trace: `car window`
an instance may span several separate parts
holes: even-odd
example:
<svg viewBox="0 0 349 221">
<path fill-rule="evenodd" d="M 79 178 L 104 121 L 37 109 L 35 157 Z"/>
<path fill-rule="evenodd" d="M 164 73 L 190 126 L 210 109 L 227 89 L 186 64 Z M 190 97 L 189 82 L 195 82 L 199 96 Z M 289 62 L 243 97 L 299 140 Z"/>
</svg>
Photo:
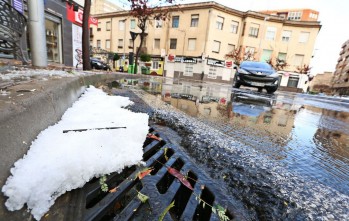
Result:
<svg viewBox="0 0 349 221">
<path fill-rule="evenodd" d="M 269 64 L 262 62 L 242 62 L 240 66 L 242 68 L 251 68 L 266 69 L 273 70 L 273 69 Z"/>
</svg>

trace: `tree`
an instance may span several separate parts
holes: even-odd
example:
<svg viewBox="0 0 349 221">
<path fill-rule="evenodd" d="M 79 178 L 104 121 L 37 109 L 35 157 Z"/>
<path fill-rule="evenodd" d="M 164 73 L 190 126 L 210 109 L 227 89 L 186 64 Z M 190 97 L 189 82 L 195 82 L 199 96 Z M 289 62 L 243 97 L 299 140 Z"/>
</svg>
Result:
<svg viewBox="0 0 349 221">
<path fill-rule="evenodd" d="M 270 59 L 266 60 L 266 63 L 270 64 L 276 71 L 280 71 L 284 69 L 288 66 L 288 63 L 284 60 L 277 58 L 275 59 L 275 63 L 272 59 L 271 57 Z"/>
<path fill-rule="evenodd" d="M 113 67 L 115 70 L 115 61 L 119 60 L 120 58 L 120 56 L 116 53 L 114 53 L 113 56 Z"/>
<path fill-rule="evenodd" d="M 240 47 L 236 49 L 235 49 L 229 53 L 225 55 L 225 59 L 229 59 L 233 60 L 235 65 L 240 65 L 241 61 L 245 61 L 247 60 L 251 61 L 255 60 L 254 56 L 255 54 L 254 52 L 246 51 L 242 56 L 241 47 Z"/>
<path fill-rule="evenodd" d="M 241 47 L 237 48 L 239 49 L 235 49 L 229 53 L 225 55 L 225 59 L 229 59 L 233 60 L 235 65 L 240 65 L 241 61 L 242 61 L 241 52 Z"/>
<path fill-rule="evenodd" d="M 312 68 L 313 67 L 308 66 L 310 65 L 305 64 L 302 66 L 298 66 L 297 69 L 300 74 L 309 74 Z"/>
<path fill-rule="evenodd" d="M 140 56 L 140 60 L 143 62 L 147 62 L 151 61 L 151 56 L 148 54 L 141 54 Z"/>
<path fill-rule="evenodd" d="M 83 70 L 91 70 L 90 60 L 89 33 L 89 18 L 90 14 L 91 0 L 85 0 L 84 3 L 83 23 L 82 26 L 82 52 L 83 66 Z"/>
<path fill-rule="evenodd" d="M 146 32 L 145 34 L 147 22 L 151 20 L 152 19 L 165 21 L 168 17 L 169 8 L 167 7 L 161 7 L 162 5 L 167 3 L 170 4 L 174 4 L 175 0 L 158 0 L 158 5 L 155 6 L 150 4 L 151 0 L 128 0 L 131 4 L 130 9 L 131 7 L 131 11 L 130 13 L 133 17 L 137 18 L 138 22 L 137 25 L 141 32 L 139 33 L 138 33 L 140 37 L 140 43 L 138 48 L 137 48 L 135 57 L 134 66 L 135 73 L 137 73 L 138 58 L 145 38 L 147 34 Z"/>
</svg>

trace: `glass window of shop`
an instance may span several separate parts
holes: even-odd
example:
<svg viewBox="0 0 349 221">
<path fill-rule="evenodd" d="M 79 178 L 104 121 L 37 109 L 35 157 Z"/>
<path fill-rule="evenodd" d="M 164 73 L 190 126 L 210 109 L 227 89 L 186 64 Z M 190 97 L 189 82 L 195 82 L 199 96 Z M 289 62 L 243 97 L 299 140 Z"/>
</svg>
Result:
<svg viewBox="0 0 349 221">
<path fill-rule="evenodd" d="M 58 23 L 48 19 L 45 20 L 46 36 L 47 56 L 48 61 L 51 62 L 62 63 L 61 42 L 61 30 L 60 32 L 61 27 L 60 23 Z"/>
</svg>

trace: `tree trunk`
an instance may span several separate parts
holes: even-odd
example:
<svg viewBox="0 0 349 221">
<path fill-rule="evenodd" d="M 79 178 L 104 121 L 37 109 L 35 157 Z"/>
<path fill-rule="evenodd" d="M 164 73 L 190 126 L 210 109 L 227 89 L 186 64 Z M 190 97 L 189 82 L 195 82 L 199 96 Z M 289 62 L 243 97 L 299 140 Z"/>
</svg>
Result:
<svg viewBox="0 0 349 221">
<path fill-rule="evenodd" d="M 82 36 L 82 52 L 83 66 L 83 70 L 91 70 L 90 60 L 90 56 L 89 37 L 89 19 L 91 3 L 91 0 L 85 0 L 83 17 Z"/>
<path fill-rule="evenodd" d="M 142 29 L 142 33 L 140 35 L 140 44 L 137 50 L 136 51 L 135 59 L 134 70 L 135 74 L 137 74 L 138 62 L 139 55 L 141 48 L 143 44 L 144 38 L 144 32 Z"/>
</svg>

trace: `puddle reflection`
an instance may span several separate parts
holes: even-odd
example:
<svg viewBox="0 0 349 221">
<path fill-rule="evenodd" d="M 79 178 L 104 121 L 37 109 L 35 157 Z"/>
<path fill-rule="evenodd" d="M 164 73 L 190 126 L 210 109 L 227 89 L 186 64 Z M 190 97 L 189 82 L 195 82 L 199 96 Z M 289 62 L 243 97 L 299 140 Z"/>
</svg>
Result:
<svg viewBox="0 0 349 221">
<path fill-rule="evenodd" d="M 302 174 L 313 178 L 344 193 L 349 194 L 349 110 L 346 112 L 323 109 L 301 104 L 295 95 L 288 95 L 284 93 L 279 93 L 272 95 L 263 94 L 251 91 L 236 90 L 232 91 L 231 85 L 206 84 L 198 82 L 175 82 L 171 80 L 153 78 L 149 79 L 126 80 L 120 81 L 124 86 L 135 86 L 161 97 L 163 101 L 202 121 L 208 122 L 223 133 L 235 139 L 248 147 L 251 147 L 273 159 L 283 161 L 287 167 Z"/>
</svg>

